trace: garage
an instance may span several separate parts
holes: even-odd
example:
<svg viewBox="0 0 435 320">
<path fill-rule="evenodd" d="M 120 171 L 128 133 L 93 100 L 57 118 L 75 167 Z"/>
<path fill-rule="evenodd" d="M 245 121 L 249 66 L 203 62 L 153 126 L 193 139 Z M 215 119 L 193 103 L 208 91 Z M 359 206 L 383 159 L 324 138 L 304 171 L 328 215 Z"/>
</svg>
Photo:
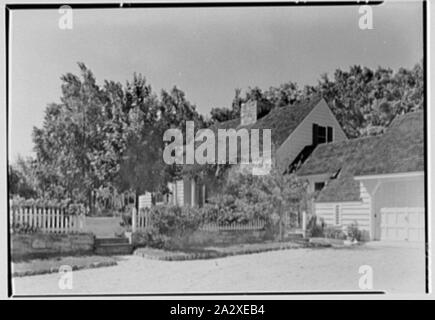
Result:
<svg viewBox="0 0 435 320">
<path fill-rule="evenodd" d="M 424 224 L 425 220 L 424 209 L 423 207 L 384 207 L 380 209 L 381 217 L 380 227 L 381 231 L 380 240 L 404 241 L 402 240 L 411 241 L 424 241 Z"/>
</svg>

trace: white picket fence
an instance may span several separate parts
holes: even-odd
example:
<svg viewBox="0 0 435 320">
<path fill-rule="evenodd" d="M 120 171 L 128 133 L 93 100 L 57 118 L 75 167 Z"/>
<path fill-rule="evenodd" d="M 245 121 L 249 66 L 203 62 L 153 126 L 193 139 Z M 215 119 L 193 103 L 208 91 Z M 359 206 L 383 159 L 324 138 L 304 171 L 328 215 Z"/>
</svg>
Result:
<svg viewBox="0 0 435 320">
<path fill-rule="evenodd" d="M 81 232 L 84 227 L 84 216 L 72 215 L 67 215 L 64 208 L 50 208 L 28 207 L 10 207 L 10 213 L 11 217 L 10 221 L 11 225 L 11 230 L 13 225 L 19 225 L 34 228 L 38 231 L 46 233 L 72 233 Z"/>
<path fill-rule="evenodd" d="M 233 223 L 229 224 L 215 223 L 209 223 L 205 224 L 200 227 L 200 230 L 205 231 L 236 231 L 259 230 L 263 229 L 265 225 L 265 222 L 260 220 L 256 220 L 246 223 Z"/>
<path fill-rule="evenodd" d="M 202 225 L 199 229 L 203 231 L 233 231 L 256 230 L 262 230 L 265 226 L 265 222 L 258 219 L 247 223 L 234 223 L 230 224 L 216 223 L 209 223 Z M 132 231 L 143 231 L 152 227 L 151 214 L 148 210 L 141 210 L 138 212 L 133 208 L 132 219 Z"/>
<path fill-rule="evenodd" d="M 147 210 L 139 210 L 139 213 L 134 207 L 132 214 L 132 230 L 133 232 L 141 230 L 145 230 L 151 227 L 151 221 L 150 212 Z"/>
</svg>

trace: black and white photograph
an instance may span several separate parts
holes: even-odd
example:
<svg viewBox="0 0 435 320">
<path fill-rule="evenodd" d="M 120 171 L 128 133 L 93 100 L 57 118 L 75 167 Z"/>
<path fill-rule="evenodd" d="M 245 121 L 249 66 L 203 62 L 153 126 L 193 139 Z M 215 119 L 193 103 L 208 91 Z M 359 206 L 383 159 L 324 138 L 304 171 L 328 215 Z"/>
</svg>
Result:
<svg viewBox="0 0 435 320">
<path fill-rule="evenodd" d="M 429 247 L 430 241 L 428 177 L 427 4 L 424 0 L 362 2 L 190 2 L 72 3 L 6 4 L 6 139 L 7 183 L 5 225 L 1 232 L 7 240 L 9 296 L 13 297 L 175 296 L 204 295 L 309 295 L 344 294 L 392 298 L 404 295 L 424 295 L 430 293 Z M 184 309 L 176 304 L 170 314 L 205 316 L 207 309 Z M 262 315 L 263 307 L 252 303 L 247 313 Z M 225 305 L 220 314 L 230 313 Z"/>
</svg>

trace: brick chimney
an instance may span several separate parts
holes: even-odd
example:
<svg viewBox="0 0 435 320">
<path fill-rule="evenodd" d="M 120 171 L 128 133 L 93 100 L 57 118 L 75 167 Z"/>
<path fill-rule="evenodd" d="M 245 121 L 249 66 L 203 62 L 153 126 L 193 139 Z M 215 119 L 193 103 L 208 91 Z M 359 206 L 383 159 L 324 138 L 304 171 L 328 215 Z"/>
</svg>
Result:
<svg viewBox="0 0 435 320">
<path fill-rule="evenodd" d="M 250 100 L 241 105 L 241 126 L 254 124 L 257 120 L 257 101 L 251 100 Z"/>
</svg>

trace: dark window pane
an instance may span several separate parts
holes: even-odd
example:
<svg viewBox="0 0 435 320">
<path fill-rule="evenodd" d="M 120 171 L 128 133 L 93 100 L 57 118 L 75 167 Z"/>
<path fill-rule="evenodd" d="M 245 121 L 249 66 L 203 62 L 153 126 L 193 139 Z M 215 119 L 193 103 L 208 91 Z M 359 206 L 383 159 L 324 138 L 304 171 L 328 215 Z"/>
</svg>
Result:
<svg viewBox="0 0 435 320">
<path fill-rule="evenodd" d="M 320 143 L 325 143 L 327 141 L 326 138 L 326 127 L 320 126 L 318 126 L 318 132 L 317 141 L 320 145 Z"/>
<path fill-rule="evenodd" d="M 313 124 L 313 130 L 312 134 L 313 140 L 313 145 L 317 145 L 318 143 L 317 139 L 318 131 L 318 126 L 317 124 Z"/>
<path fill-rule="evenodd" d="M 332 142 L 333 140 L 333 128 L 331 127 L 327 127 L 327 142 Z"/>
<path fill-rule="evenodd" d="M 323 182 L 316 182 L 314 185 L 314 189 L 315 191 L 319 191 L 322 190 L 325 185 L 325 183 Z"/>
</svg>

